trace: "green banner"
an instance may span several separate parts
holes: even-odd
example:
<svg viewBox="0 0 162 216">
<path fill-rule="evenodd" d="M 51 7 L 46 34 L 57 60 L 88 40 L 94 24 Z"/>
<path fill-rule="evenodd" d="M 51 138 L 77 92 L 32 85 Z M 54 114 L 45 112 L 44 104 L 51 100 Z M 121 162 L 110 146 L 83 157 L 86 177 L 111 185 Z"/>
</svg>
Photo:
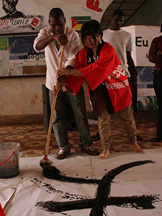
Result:
<svg viewBox="0 0 162 216">
<path fill-rule="evenodd" d="M 0 37 L 0 50 L 8 50 L 9 49 L 8 42 L 8 38 L 6 37 Z"/>
</svg>

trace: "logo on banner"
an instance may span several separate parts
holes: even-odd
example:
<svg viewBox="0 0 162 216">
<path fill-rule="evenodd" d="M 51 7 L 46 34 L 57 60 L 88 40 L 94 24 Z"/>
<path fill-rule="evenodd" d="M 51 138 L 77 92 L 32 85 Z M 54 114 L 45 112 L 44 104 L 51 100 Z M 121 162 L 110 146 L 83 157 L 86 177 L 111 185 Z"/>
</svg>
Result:
<svg viewBox="0 0 162 216">
<path fill-rule="evenodd" d="M 40 30 L 43 26 L 44 28 L 43 22 L 44 24 L 44 17 L 40 15 L 34 16 L 36 15 L 30 15 L 24 16 L 26 15 L 22 12 L 17 10 L 16 7 L 18 0 L 14 0 L 7 1 L 9 0 L 3 0 L 2 3 L 2 7 L 6 14 L 5 16 L 1 17 L 0 18 L 0 31 L 4 33 L 7 32 L 29 32 L 32 30 Z"/>
<path fill-rule="evenodd" d="M 88 8 L 92 10 L 99 12 L 103 12 L 102 11 L 101 7 L 100 9 L 99 6 L 100 1 L 98 0 L 87 0 L 86 4 L 87 8 Z"/>
<path fill-rule="evenodd" d="M 32 19 L 31 26 L 35 28 L 39 25 L 40 21 L 41 20 L 37 17 L 35 17 Z"/>
</svg>

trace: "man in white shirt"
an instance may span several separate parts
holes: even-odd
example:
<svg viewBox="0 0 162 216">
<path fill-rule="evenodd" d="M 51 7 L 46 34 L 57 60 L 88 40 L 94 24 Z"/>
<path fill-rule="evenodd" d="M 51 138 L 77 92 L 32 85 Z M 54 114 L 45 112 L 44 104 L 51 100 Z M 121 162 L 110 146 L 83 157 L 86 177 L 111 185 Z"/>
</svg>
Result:
<svg viewBox="0 0 162 216">
<path fill-rule="evenodd" d="M 68 29 L 66 36 L 64 32 L 66 21 L 63 11 L 59 8 L 53 8 L 49 14 L 49 27 L 41 29 L 37 37 L 34 42 L 34 49 L 38 52 L 45 48 L 45 57 L 47 69 L 46 76 L 46 86 L 49 90 L 49 94 L 51 106 L 52 106 L 53 96 L 54 98 L 53 89 L 56 84 L 57 78 L 56 79 L 58 67 L 61 55 L 61 51 L 63 47 L 61 45 L 65 46 L 64 54 L 62 64 L 62 68 L 72 69 L 75 64 L 75 56 L 79 50 L 79 34 L 72 29 Z M 66 126 L 66 116 L 65 101 L 68 95 L 75 114 L 78 129 L 80 137 L 80 145 L 81 151 L 91 155 L 97 155 L 98 151 L 91 147 L 92 143 L 89 130 L 88 121 L 86 114 L 86 109 L 84 97 L 84 92 L 82 87 L 77 95 L 73 95 L 66 91 L 60 90 L 57 95 L 57 97 L 54 114 L 53 125 L 54 134 L 60 149 L 56 156 L 57 159 L 63 159 L 70 153 L 70 149 L 72 146 L 69 142 Z"/>
<path fill-rule="evenodd" d="M 126 73 L 132 92 L 132 105 L 135 113 L 136 111 L 137 113 L 137 73 L 133 60 L 131 56 L 132 46 L 132 38 L 130 33 L 122 29 L 121 28 L 124 22 L 125 15 L 123 11 L 121 10 L 117 10 L 113 12 L 112 17 L 111 24 L 111 28 L 103 31 L 103 40 L 106 42 L 110 43 L 114 48 L 121 62 L 121 64 Z M 99 134 L 99 133 L 94 136 L 92 136 L 92 140 L 96 140 L 100 139 Z M 138 134 L 137 136 L 137 140 L 142 140 L 142 139 Z"/>
</svg>

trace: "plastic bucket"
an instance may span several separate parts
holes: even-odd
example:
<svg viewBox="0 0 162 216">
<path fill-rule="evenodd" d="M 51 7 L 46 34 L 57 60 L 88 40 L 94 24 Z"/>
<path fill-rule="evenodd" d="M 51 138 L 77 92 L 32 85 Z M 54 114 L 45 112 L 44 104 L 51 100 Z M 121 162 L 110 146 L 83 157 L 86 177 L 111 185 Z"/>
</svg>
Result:
<svg viewBox="0 0 162 216">
<path fill-rule="evenodd" d="M 8 178 L 13 177 L 19 174 L 19 150 L 20 144 L 15 142 L 3 142 L 5 143 L 0 143 L 0 178 Z"/>
</svg>

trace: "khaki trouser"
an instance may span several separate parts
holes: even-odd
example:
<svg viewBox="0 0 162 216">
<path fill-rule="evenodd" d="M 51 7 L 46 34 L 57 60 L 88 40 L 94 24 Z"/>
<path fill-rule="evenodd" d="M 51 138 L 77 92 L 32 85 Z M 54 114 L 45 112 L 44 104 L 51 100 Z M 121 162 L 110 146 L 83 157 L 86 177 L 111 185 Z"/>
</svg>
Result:
<svg viewBox="0 0 162 216">
<path fill-rule="evenodd" d="M 95 110 L 98 117 L 98 124 L 99 132 L 101 140 L 101 143 L 103 147 L 103 149 L 109 149 L 110 147 L 111 128 L 110 126 L 111 116 L 108 112 L 106 106 L 102 93 L 101 89 L 99 86 L 98 88 L 94 90 L 94 98 Z M 136 133 L 136 126 L 133 114 L 133 110 L 132 110 L 131 106 L 117 112 L 119 117 L 122 121 L 124 125 L 128 135 L 130 142 L 133 143 L 137 142 Z"/>
</svg>

